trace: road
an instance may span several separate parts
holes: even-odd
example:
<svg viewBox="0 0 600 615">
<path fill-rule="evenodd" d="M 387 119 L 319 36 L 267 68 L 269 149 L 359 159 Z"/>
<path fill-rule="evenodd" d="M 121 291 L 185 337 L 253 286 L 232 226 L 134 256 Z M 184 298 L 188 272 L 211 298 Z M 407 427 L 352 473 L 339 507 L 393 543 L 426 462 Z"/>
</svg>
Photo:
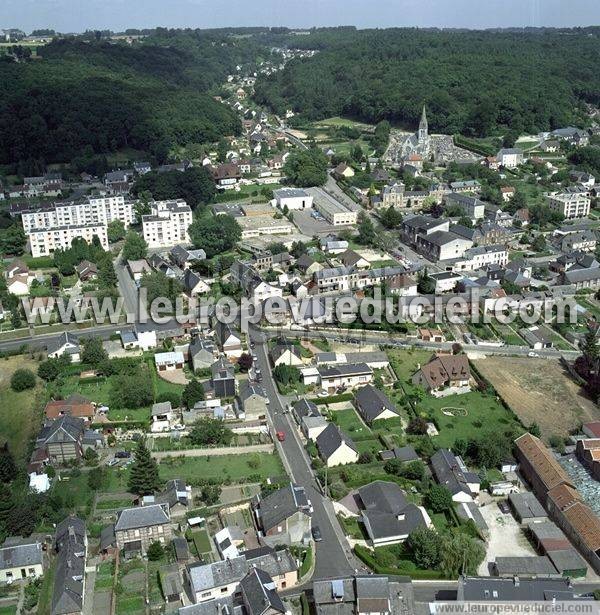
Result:
<svg viewBox="0 0 600 615">
<path fill-rule="evenodd" d="M 122 260 L 122 256 L 120 253 L 114 262 L 114 268 L 117 275 L 119 291 L 124 301 L 124 305 L 128 315 L 133 315 L 133 320 L 129 317 L 128 322 L 134 322 L 137 320 L 138 312 L 138 289 L 129 272 L 126 265 Z"/>
<path fill-rule="evenodd" d="M 250 338 L 255 344 L 255 351 L 263 377 L 262 384 L 270 400 L 268 408 L 270 424 L 275 431 L 283 431 L 286 435 L 285 441 L 277 444 L 280 453 L 294 482 L 305 488 L 314 510 L 312 520 L 313 526 L 319 526 L 323 540 L 316 544 L 316 561 L 313 579 L 323 579 L 352 574 L 356 568 L 364 569 L 353 556 L 345 537 L 334 514 L 331 502 L 323 497 L 312 470 L 309 458 L 303 447 L 290 414 L 284 412 L 284 407 L 271 373 L 264 334 L 254 329 L 250 331 Z"/>
</svg>

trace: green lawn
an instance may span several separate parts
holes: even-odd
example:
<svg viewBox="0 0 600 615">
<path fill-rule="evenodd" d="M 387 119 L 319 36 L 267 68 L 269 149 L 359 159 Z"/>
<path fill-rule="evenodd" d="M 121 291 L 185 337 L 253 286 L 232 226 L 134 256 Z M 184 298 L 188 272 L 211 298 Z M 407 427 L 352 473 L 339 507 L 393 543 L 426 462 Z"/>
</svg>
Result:
<svg viewBox="0 0 600 615">
<path fill-rule="evenodd" d="M 372 436 L 372 433 L 368 426 L 361 420 L 354 409 L 355 408 L 349 408 L 332 412 L 332 416 L 335 423 L 353 439 L 360 438 L 367 438 Z"/>
<path fill-rule="evenodd" d="M 28 451 L 28 442 L 37 431 L 41 423 L 41 409 L 43 405 L 41 380 L 35 389 L 18 392 L 13 391 L 10 386 L 10 378 L 15 371 L 22 368 L 29 369 L 36 373 L 39 364 L 23 356 L 16 356 L 0 360 L 0 442 L 8 442 L 11 451 L 19 463 L 25 461 Z"/>
<path fill-rule="evenodd" d="M 120 509 L 132 506 L 132 500 L 129 498 L 118 498 L 114 499 L 102 500 L 96 502 L 96 510 L 113 510 Z"/>
<path fill-rule="evenodd" d="M 17 612 L 17 605 L 12 605 L 10 606 L 4 606 L 0 607 L 0 615 L 15 615 Z"/>
<path fill-rule="evenodd" d="M 201 529 L 192 533 L 192 539 L 198 555 L 201 559 L 204 554 L 210 554 L 212 551 L 210 540 L 210 538 L 206 529 Z"/>
<path fill-rule="evenodd" d="M 143 596 L 139 595 L 122 594 L 117 596 L 116 613 L 118 615 L 130 615 L 140 613 L 145 613 L 145 600 Z"/>
<path fill-rule="evenodd" d="M 229 479 L 233 482 L 238 482 L 251 476 L 255 476 L 261 480 L 275 476 L 280 476 L 285 474 L 283 466 L 277 454 L 261 453 L 263 454 L 251 454 L 173 458 L 173 462 L 169 463 L 163 459 L 159 465 L 160 476 L 163 481 L 178 477 L 193 483 L 196 478 L 211 479 Z M 258 459 L 260 464 L 255 469 L 249 465 Z"/>
<path fill-rule="evenodd" d="M 506 430 L 510 425 L 521 428 L 515 416 L 496 399 L 495 395 L 474 391 L 465 394 L 436 398 L 413 386 L 410 380 L 417 369 L 418 364 L 427 363 L 432 355 L 431 352 L 416 350 L 390 350 L 388 354 L 391 364 L 407 394 L 422 396 L 414 405 L 418 414 L 435 422 L 438 427 L 439 435 L 432 438 L 440 447 L 451 447 L 457 439 L 469 439 L 481 435 L 482 430 Z M 447 416 L 443 412 L 455 412 L 458 416 Z"/>
</svg>

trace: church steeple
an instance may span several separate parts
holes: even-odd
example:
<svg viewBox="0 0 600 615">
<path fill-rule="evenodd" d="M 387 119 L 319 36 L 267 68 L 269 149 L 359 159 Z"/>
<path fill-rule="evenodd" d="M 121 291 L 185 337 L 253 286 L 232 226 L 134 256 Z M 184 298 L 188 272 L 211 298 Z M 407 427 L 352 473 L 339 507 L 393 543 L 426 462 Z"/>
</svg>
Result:
<svg viewBox="0 0 600 615">
<path fill-rule="evenodd" d="M 424 104 L 423 106 L 422 114 L 419 126 L 418 137 L 419 143 L 423 143 L 427 142 L 428 138 L 428 123 L 426 113 L 426 108 Z"/>
</svg>

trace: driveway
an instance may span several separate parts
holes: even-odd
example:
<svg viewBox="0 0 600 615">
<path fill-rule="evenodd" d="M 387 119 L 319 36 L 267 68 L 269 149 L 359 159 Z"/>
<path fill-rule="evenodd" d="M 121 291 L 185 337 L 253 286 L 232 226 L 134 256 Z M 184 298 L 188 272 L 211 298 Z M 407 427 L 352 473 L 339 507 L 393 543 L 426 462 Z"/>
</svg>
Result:
<svg viewBox="0 0 600 615">
<path fill-rule="evenodd" d="M 489 562 L 493 562 L 498 557 L 510 556 L 517 557 L 537 555 L 535 551 L 527 539 L 520 526 L 511 514 L 503 514 L 494 501 L 479 509 L 491 531 L 485 559 L 477 572 L 482 576 L 490 576 L 488 566 Z"/>
</svg>

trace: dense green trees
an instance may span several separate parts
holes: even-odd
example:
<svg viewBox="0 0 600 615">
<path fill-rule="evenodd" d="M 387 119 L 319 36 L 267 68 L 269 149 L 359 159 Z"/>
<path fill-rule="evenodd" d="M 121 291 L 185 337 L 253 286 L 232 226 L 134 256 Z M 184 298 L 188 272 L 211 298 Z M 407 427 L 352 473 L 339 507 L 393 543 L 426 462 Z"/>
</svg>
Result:
<svg viewBox="0 0 600 615">
<path fill-rule="evenodd" d="M 186 49 L 165 46 L 174 42 L 174 37 L 167 42 L 158 36 L 142 45 L 133 46 L 102 42 L 63 39 L 39 48 L 36 61 L 0 62 L 0 80 L 4 86 L 0 92 L 0 164 L 14 164 L 20 174 L 30 174 L 38 163 L 63 162 L 77 158 L 81 170 L 98 171 L 104 154 L 124 148 L 131 147 L 148 152 L 159 162 L 164 162 L 171 146 L 216 141 L 224 134 L 237 134 L 241 125 L 235 114 L 208 94 L 208 89 L 232 71 L 232 60 L 238 56 L 237 49 L 245 44 L 228 45 L 229 37 L 223 36 L 197 36 Z M 205 56 L 210 57 L 210 62 L 201 60 Z"/>
<path fill-rule="evenodd" d="M 87 338 L 82 341 L 83 345 L 83 350 L 81 355 L 81 359 L 84 364 L 87 364 L 93 367 L 98 367 L 102 363 L 108 359 L 107 353 L 103 346 L 101 338 L 97 337 L 90 337 L 92 338 Z"/>
<path fill-rule="evenodd" d="M 205 250 L 206 254 L 209 259 L 230 249 L 237 243 L 241 237 L 241 228 L 233 216 L 226 215 L 212 216 L 207 214 L 195 219 L 188 229 L 188 233 L 195 248 L 201 248 Z"/>
<path fill-rule="evenodd" d="M 174 278 L 170 278 L 163 271 L 154 271 L 144 275 L 141 280 L 141 287 L 147 290 L 147 302 L 149 306 L 154 300 L 161 298 L 166 298 L 175 303 L 177 297 L 183 292 L 183 287 L 180 281 Z"/>
<path fill-rule="evenodd" d="M 123 247 L 122 256 L 125 261 L 132 260 L 139 260 L 146 257 L 148 246 L 142 235 L 130 229 L 127 233 Z"/>
<path fill-rule="evenodd" d="M 327 177 L 327 159 L 323 152 L 317 148 L 313 148 L 309 150 L 298 150 L 290 154 L 284 166 L 284 172 L 290 182 L 296 186 L 303 187 L 320 186 L 326 183 Z"/>
<path fill-rule="evenodd" d="M 13 374 L 10 381 L 11 387 L 13 390 L 18 392 L 33 388 L 34 388 L 36 383 L 36 379 L 35 375 L 31 370 L 23 368 L 24 369 L 17 369 Z"/>
<path fill-rule="evenodd" d="M 201 383 L 196 380 L 191 380 L 186 386 L 182 394 L 181 400 L 184 406 L 189 409 L 193 408 L 197 402 L 205 399 L 205 394 L 204 389 Z"/>
<path fill-rule="evenodd" d="M 141 195 L 146 192 L 151 194 L 155 200 L 178 199 L 184 199 L 190 207 L 194 208 L 201 204 L 209 202 L 213 197 L 216 191 L 214 182 L 211 176 L 204 167 L 192 167 L 183 172 L 175 170 L 161 173 L 156 171 L 148 173 L 138 178 L 132 189 L 133 195 Z"/>
<path fill-rule="evenodd" d="M 208 417 L 196 420 L 189 434 L 189 439 L 192 444 L 199 446 L 215 446 L 219 445 L 226 446 L 230 443 L 233 437 L 233 432 L 226 426 L 222 420 Z"/>
<path fill-rule="evenodd" d="M 505 136 L 508 144 L 515 133 L 527 132 L 534 133 L 577 122 L 582 101 L 596 104 L 600 98 L 600 80 L 596 64 L 600 44 L 597 36 L 588 36 L 586 31 L 569 31 L 569 37 L 560 32 L 513 33 L 509 32 L 448 32 L 407 29 L 357 30 L 350 28 L 321 29 L 293 44 L 320 50 L 313 58 L 290 61 L 283 71 L 260 77 L 256 85 L 255 99 L 281 112 L 290 107 L 301 114 L 298 121 L 343 115 L 375 123 L 384 120 L 412 127 L 417 127 L 423 103 L 427 104 L 430 130 L 452 134 L 458 132 L 480 136 L 492 133 Z"/>
</svg>

